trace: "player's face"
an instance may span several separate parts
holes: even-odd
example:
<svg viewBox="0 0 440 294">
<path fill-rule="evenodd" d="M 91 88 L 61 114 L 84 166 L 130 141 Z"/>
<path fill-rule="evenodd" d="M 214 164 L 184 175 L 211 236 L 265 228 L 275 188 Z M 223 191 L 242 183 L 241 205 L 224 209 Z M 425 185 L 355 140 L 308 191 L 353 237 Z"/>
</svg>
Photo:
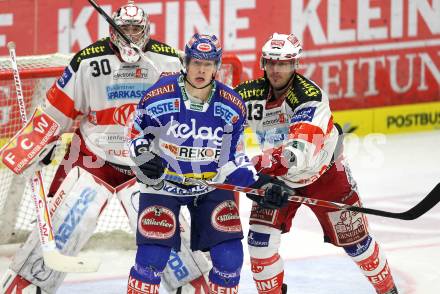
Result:
<svg viewBox="0 0 440 294">
<path fill-rule="evenodd" d="M 285 61 L 267 60 L 264 68 L 268 77 L 269 81 L 273 88 L 277 89 L 281 89 L 287 84 L 295 70 L 294 61 L 289 60 Z"/>
<path fill-rule="evenodd" d="M 142 38 L 144 33 L 143 28 L 142 26 L 134 25 L 122 25 L 120 27 L 125 34 L 135 43 L 136 43 Z"/>
<path fill-rule="evenodd" d="M 212 78 L 215 74 L 216 69 L 215 62 L 211 60 L 206 60 L 196 59 L 192 58 L 189 62 L 187 66 L 187 79 L 194 85 L 198 88 L 205 86 L 210 83 Z"/>
</svg>

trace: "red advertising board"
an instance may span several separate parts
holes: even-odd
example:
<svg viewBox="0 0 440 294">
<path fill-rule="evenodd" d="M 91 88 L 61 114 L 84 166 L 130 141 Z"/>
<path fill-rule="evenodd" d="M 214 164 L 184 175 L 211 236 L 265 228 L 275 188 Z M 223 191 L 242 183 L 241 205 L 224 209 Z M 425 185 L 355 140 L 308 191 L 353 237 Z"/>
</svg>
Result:
<svg viewBox="0 0 440 294">
<path fill-rule="evenodd" d="M 179 48 L 183 48 L 185 43 L 195 31 L 215 33 L 220 36 L 225 52 L 237 54 L 244 64 L 245 78 L 255 77 L 260 73 L 258 69 L 259 51 L 265 41 L 273 32 L 286 33 L 294 32 L 302 42 L 305 54 L 302 63 L 302 72 L 314 80 L 330 94 L 333 109 L 350 109 L 440 100 L 440 0 L 364 0 L 360 1 L 346 0 L 279 0 L 275 1 L 257 0 L 210 0 L 142 1 L 135 1 L 150 14 L 153 37 Z M 0 2 L 0 55 L 7 55 L 6 43 L 11 40 L 16 42 L 18 55 L 42 54 L 56 52 L 73 52 L 108 34 L 108 26 L 103 18 L 84 0 L 8 0 Z M 109 13 L 127 1 L 100 0 L 99 4 Z"/>
</svg>

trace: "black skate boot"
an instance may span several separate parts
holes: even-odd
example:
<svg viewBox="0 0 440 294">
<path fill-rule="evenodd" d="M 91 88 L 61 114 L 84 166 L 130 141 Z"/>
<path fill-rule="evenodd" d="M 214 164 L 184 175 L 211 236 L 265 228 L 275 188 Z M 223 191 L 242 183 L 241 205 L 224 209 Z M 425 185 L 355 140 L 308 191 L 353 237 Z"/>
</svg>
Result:
<svg viewBox="0 0 440 294">
<path fill-rule="evenodd" d="M 282 290 L 282 294 L 287 294 L 287 284 L 283 284 L 281 290 Z M 393 294 L 395 293 L 391 293 L 389 294 Z"/>
</svg>

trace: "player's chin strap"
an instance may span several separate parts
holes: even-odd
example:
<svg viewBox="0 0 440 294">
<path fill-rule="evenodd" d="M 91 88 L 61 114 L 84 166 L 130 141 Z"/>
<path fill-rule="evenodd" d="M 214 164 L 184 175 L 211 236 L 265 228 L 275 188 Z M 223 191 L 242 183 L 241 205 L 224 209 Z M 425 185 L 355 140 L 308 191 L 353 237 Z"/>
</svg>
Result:
<svg viewBox="0 0 440 294">
<path fill-rule="evenodd" d="M 203 89 L 207 87 L 212 85 L 214 80 L 215 76 L 212 77 L 210 82 L 206 85 L 202 87 L 198 87 L 192 84 L 187 78 L 187 73 L 183 71 L 181 71 L 183 75 L 184 79 L 185 83 L 186 82 L 194 88 L 197 89 Z"/>
<path fill-rule="evenodd" d="M 417 218 L 429 211 L 432 208 L 440 201 L 440 182 L 421 201 L 407 211 L 398 213 L 351 205 L 335 202 L 294 195 L 289 196 L 289 201 L 292 202 L 303 203 L 310 205 L 324 207 L 339 210 L 343 210 L 357 212 L 391 218 L 406 220 L 412 220 Z M 204 185 L 219 189 L 252 194 L 263 196 L 265 195 L 265 190 L 238 186 L 229 184 L 209 182 L 209 181 L 183 177 L 178 175 L 171 175 L 165 174 L 164 180 L 191 185 Z"/>
</svg>

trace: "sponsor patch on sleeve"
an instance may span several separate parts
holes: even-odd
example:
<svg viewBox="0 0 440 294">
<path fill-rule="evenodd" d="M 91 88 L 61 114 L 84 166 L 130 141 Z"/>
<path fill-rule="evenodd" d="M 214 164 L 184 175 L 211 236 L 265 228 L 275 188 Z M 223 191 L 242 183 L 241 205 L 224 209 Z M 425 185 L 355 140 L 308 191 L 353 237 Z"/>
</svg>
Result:
<svg viewBox="0 0 440 294">
<path fill-rule="evenodd" d="M 312 121 L 316 110 L 316 107 L 307 107 L 299 110 L 294 114 L 291 120 L 291 123 L 293 123 L 301 121 Z"/>
<path fill-rule="evenodd" d="M 256 247 L 268 247 L 269 245 L 270 234 L 262 233 L 257 232 L 250 230 L 248 234 L 248 245 L 250 245 Z"/>
<path fill-rule="evenodd" d="M 66 67 L 63 73 L 59 79 L 58 78 L 57 84 L 62 88 L 64 88 L 71 78 L 72 76 L 72 74 L 68 67 Z"/>
</svg>

